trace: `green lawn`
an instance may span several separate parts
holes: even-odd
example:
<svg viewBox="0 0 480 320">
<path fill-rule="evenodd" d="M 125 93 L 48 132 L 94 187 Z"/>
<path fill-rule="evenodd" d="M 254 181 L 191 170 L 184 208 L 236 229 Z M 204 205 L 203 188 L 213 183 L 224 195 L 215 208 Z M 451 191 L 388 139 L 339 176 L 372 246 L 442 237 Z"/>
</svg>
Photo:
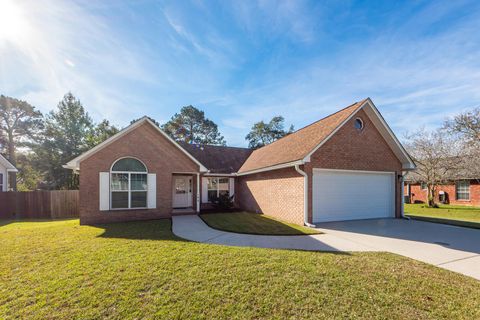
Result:
<svg viewBox="0 0 480 320">
<path fill-rule="evenodd" d="M 226 213 L 202 214 L 201 217 L 210 227 L 221 230 L 239 233 L 273 235 L 294 235 L 319 234 L 320 232 L 314 229 L 288 223 L 260 214 L 244 212 L 237 212 L 235 213 Z"/>
<path fill-rule="evenodd" d="M 458 274 L 396 255 L 384 253 L 364 253 L 346 254 L 229 247 L 183 241 L 172 235 L 170 220 L 122 223 L 93 227 L 79 225 L 77 219 L 64 221 L 0 223 L 0 319 L 145 319 L 153 318 L 176 319 L 259 319 L 270 318 L 311 319 L 354 318 L 377 319 L 480 319 L 480 282 Z"/>
<path fill-rule="evenodd" d="M 451 205 L 442 205 L 438 208 L 431 208 L 424 204 L 405 204 L 405 214 L 423 220 L 441 222 L 470 227 L 480 228 L 480 208 L 478 207 L 455 206 Z"/>
</svg>

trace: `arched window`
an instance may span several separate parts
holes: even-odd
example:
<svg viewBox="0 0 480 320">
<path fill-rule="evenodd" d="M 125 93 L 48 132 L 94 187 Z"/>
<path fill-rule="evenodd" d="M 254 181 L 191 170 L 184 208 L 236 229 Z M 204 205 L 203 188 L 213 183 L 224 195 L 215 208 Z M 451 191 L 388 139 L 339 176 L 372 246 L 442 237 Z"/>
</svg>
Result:
<svg viewBox="0 0 480 320">
<path fill-rule="evenodd" d="M 140 160 L 133 158 L 123 158 L 118 160 L 112 165 L 111 172 L 111 209 L 118 209 L 147 208 L 147 192 L 148 188 L 147 179 L 147 168 Z"/>
</svg>

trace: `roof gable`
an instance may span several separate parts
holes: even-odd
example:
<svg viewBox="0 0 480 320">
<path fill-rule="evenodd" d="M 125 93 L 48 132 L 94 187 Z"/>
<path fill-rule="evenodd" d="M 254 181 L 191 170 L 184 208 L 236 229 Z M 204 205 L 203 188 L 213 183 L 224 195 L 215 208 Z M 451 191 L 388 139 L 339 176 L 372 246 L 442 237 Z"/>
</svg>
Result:
<svg viewBox="0 0 480 320">
<path fill-rule="evenodd" d="M 195 163 L 200 166 L 200 171 L 204 172 L 208 171 L 206 167 L 188 152 L 167 134 L 151 121 L 148 117 L 144 117 L 130 125 L 108 139 L 91 149 L 70 161 L 62 167 L 73 170 L 78 171 L 80 167 L 80 162 L 86 159 L 92 155 L 99 151 L 133 130 L 146 123 L 147 123 L 153 127 L 175 146 L 186 155 Z"/>
<path fill-rule="evenodd" d="M 8 170 L 6 171 L 14 172 L 18 172 L 18 171 L 15 166 L 8 161 L 1 153 L 0 156 L 0 164 L 6 168 Z"/>
<path fill-rule="evenodd" d="M 345 108 L 272 143 L 254 151 L 240 169 L 238 174 L 246 174 L 275 169 L 283 165 L 287 166 L 295 164 L 299 164 L 310 161 L 310 156 L 327 141 L 350 119 L 361 109 L 365 111 L 392 150 L 402 163 L 405 169 L 413 169 L 415 165 L 376 108 L 371 100 L 368 98 L 355 103 Z"/>
</svg>

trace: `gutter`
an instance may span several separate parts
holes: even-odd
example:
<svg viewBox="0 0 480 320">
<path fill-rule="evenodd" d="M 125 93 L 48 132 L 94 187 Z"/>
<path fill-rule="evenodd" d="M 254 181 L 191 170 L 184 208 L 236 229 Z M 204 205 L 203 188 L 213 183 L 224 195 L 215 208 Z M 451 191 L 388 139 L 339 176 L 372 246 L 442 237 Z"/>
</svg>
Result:
<svg viewBox="0 0 480 320">
<path fill-rule="evenodd" d="M 304 164 L 304 160 L 296 160 L 298 161 L 289 162 L 276 165 L 248 171 L 244 172 L 237 172 L 236 174 L 237 176 L 241 176 L 253 174 L 263 172 L 269 171 L 286 168 L 292 167 L 296 165 Z"/>
<path fill-rule="evenodd" d="M 316 226 L 308 222 L 308 177 L 307 173 L 300 169 L 299 164 L 295 164 L 294 169 L 300 174 L 304 177 L 304 225 L 308 227 L 315 228 Z"/>
</svg>

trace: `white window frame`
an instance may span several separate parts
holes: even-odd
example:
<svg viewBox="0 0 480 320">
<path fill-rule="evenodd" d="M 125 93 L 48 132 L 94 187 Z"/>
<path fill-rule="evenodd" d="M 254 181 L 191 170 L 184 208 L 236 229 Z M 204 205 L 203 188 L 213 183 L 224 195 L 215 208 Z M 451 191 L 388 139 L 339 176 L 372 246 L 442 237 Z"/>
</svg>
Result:
<svg viewBox="0 0 480 320">
<path fill-rule="evenodd" d="M 455 199 L 458 201 L 470 201 L 470 181 L 468 180 L 460 180 L 455 182 Z M 465 186 L 461 186 L 461 188 L 465 188 L 467 190 L 465 191 L 459 191 L 459 183 L 464 183 L 467 185 Z M 459 199 L 458 195 L 460 193 L 468 196 L 468 198 L 464 199 Z"/>
<path fill-rule="evenodd" d="M 220 191 L 228 191 L 230 196 L 230 181 L 228 177 L 208 177 L 207 180 L 207 203 L 211 203 L 209 196 L 209 191 L 212 191 L 216 190 L 217 192 L 217 198 L 219 197 L 220 193 Z M 220 189 L 220 179 L 225 179 L 227 180 L 226 185 L 227 183 L 227 189 Z M 216 189 L 211 189 L 209 188 L 210 184 L 210 181 L 208 180 L 215 180 L 217 181 L 216 185 Z"/>
<path fill-rule="evenodd" d="M 110 197 L 110 210 L 127 210 L 148 209 L 148 170 L 146 165 L 140 160 L 134 157 L 124 157 L 116 160 L 112 165 L 110 171 L 110 183 L 109 187 Z M 113 171 L 114 165 L 119 161 L 124 159 L 134 159 L 140 162 L 144 166 L 146 171 L 142 172 L 134 171 Z M 113 174 L 128 174 L 128 190 L 113 190 L 112 188 L 113 178 Z M 113 208 L 112 204 L 113 200 L 113 192 L 128 192 L 128 207 L 124 208 Z M 145 175 L 147 185 L 145 190 L 131 190 L 131 174 L 138 174 Z M 146 196 L 145 207 L 131 207 L 131 196 L 132 192 L 145 192 Z"/>
</svg>

